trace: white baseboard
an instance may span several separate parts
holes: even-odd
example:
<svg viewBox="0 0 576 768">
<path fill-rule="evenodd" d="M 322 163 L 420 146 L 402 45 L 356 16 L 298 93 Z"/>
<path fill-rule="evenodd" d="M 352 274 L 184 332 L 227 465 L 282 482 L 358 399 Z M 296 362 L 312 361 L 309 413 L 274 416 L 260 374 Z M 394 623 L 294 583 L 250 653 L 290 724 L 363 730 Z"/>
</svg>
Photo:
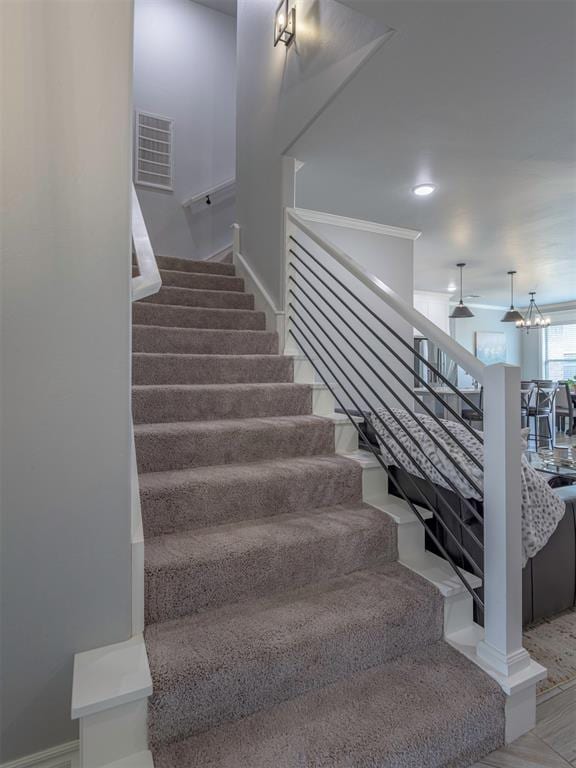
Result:
<svg viewBox="0 0 576 768">
<path fill-rule="evenodd" d="M 79 764 L 79 741 L 75 740 L 49 749 L 2 764 L 0 768 L 78 768 Z"/>
<path fill-rule="evenodd" d="M 250 265 L 238 249 L 238 244 L 239 238 L 237 225 L 235 225 L 235 239 L 233 255 L 233 262 L 236 268 L 236 275 L 244 279 L 246 291 L 254 296 L 256 309 L 265 313 L 267 330 L 278 332 L 280 341 L 280 350 L 281 354 L 284 340 L 284 323 L 285 313 L 277 307 L 258 277 Z"/>
</svg>

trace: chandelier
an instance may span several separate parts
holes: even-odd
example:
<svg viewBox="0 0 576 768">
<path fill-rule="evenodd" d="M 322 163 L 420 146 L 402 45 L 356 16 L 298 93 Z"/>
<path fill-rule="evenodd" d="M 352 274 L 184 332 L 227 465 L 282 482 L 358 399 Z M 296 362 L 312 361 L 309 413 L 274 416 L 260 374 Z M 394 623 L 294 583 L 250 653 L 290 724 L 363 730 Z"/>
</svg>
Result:
<svg viewBox="0 0 576 768">
<path fill-rule="evenodd" d="M 528 308 L 524 317 L 516 322 L 516 327 L 517 327 L 528 332 L 532 329 L 541 329 L 550 325 L 551 321 L 549 317 L 545 319 L 534 298 L 536 292 L 529 292 L 530 300 Z"/>
</svg>

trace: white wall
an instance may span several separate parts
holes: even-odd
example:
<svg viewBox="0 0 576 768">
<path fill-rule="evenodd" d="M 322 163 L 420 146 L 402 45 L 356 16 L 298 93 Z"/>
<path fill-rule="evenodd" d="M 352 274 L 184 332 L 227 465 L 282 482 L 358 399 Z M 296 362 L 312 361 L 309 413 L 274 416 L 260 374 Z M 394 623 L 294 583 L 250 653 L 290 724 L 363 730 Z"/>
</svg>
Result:
<svg viewBox="0 0 576 768">
<path fill-rule="evenodd" d="M 236 74 L 236 25 L 233 17 L 187 0 L 135 0 L 134 56 L 134 108 L 174 119 L 174 192 L 138 186 L 138 195 L 156 254 L 201 259 L 209 257 L 232 243 L 231 226 L 235 219 L 234 199 L 208 207 L 196 216 L 182 206 L 182 201 L 235 177 L 235 96 Z"/>
<path fill-rule="evenodd" d="M 522 365 L 522 351 L 521 334 L 514 323 L 500 323 L 501 318 L 507 309 L 474 307 L 474 305 L 469 305 L 475 317 L 452 320 L 450 321 L 451 335 L 455 340 L 473 354 L 476 354 L 475 343 L 475 333 L 481 331 L 505 333 L 507 349 L 506 362 L 517 365 Z M 459 385 L 468 386 L 471 382 L 471 378 L 459 370 Z"/>
<path fill-rule="evenodd" d="M 328 378 L 332 381 L 341 380 L 345 404 L 354 407 L 354 399 L 363 411 L 366 403 L 379 407 L 378 395 L 388 404 L 399 407 L 400 403 L 393 393 L 399 393 L 401 402 L 409 402 L 409 394 L 373 354 L 377 353 L 397 376 L 412 389 L 414 376 L 383 346 L 380 340 L 384 340 L 402 359 L 412 365 L 414 357 L 388 331 L 302 251 L 294 247 L 306 263 L 343 299 L 343 304 L 325 287 L 296 258 L 295 263 L 302 273 L 311 280 L 326 300 L 322 300 L 299 275 L 294 276 L 299 283 L 343 333 L 343 339 L 300 290 L 295 287 L 294 292 L 313 313 L 314 321 L 299 302 L 293 299 L 302 316 L 326 346 L 335 359 L 335 364 L 305 328 L 304 332 L 328 362 L 334 376 Z M 309 226 L 327 240 L 340 248 L 370 273 L 381 279 L 411 306 L 413 290 L 413 241 L 409 239 L 326 223 L 308 222 Z M 348 273 L 304 235 L 297 235 L 299 241 L 353 292 L 354 296 L 371 309 L 409 344 L 412 344 L 413 329 L 359 281 Z M 350 308 L 376 332 L 377 340 L 350 311 Z M 359 390 L 356 390 L 337 367 L 337 362 Z M 352 329 L 346 328 L 336 313 L 345 319 Z M 367 347 L 354 335 L 354 331 L 368 343 Z M 324 328 L 332 341 L 322 334 Z"/>
<path fill-rule="evenodd" d="M 240 250 L 273 299 L 281 306 L 283 302 L 281 256 L 283 219 L 282 172 L 282 154 L 290 154 L 290 147 L 359 68 L 385 41 L 387 31 L 381 24 L 353 11 L 334 0 L 297 0 L 297 30 L 295 43 L 288 49 L 282 43 L 273 48 L 273 23 L 277 0 L 238 0 L 237 170 L 237 219 L 241 229 Z"/>
<path fill-rule="evenodd" d="M 128 0 L 68 2 L 22 0 L 0 4 L 2 83 L 2 207 L 0 381 L 1 528 L 2 668 L 3 730 L 0 763 L 75 738 L 70 712 L 73 653 L 128 638 L 131 625 L 130 538 L 130 251 L 129 247 L 132 47 L 132 3 Z"/>
</svg>

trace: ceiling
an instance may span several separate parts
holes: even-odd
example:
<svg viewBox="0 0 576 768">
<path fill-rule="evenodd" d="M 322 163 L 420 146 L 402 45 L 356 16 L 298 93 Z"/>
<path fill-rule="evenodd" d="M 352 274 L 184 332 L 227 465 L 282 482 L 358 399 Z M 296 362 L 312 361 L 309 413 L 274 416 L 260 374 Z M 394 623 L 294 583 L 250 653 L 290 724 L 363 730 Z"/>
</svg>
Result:
<svg viewBox="0 0 576 768">
<path fill-rule="evenodd" d="M 236 16 L 237 10 L 237 0 L 193 0 L 200 4 L 229 15 Z"/>
<path fill-rule="evenodd" d="M 305 164 L 298 174 L 297 205 L 423 231 L 415 250 L 416 289 L 444 291 L 459 278 L 454 264 L 465 260 L 464 292 L 481 295 L 477 302 L 502 305 L 509 303 L 508 269 L 517 269 L 517 304 L 526 305 L 528 290 L 536 290 L 539 304 L 576 300 L 576 4 L 569 0 L 400 0 L 346 0 L 345 4 L 374 17 L 397 31 L 296 144 L 293 154 Z M 433 196 L 419 199 L 410 192 L 415 183 L 433 181 L 438 187 Z"/>
</svg>

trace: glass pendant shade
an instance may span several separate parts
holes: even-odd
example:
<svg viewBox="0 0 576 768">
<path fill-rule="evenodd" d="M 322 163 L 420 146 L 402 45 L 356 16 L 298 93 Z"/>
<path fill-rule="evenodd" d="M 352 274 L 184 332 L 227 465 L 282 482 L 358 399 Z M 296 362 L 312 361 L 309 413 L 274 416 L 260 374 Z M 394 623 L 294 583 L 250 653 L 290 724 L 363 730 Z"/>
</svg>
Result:
<svg viewBox="0 0 576 768">
<path fill-rule="evenodd" d="M 501 319 L 501 322 L 513 322 L 518 324 L 519 322 L 523 321 L 523 317 L 521 313 L 514 307 L 514 299 L 513 282 L 514 276 L 516 273 L 515 269 L 508 272 L 510 276 L 511 290 L 511 301 L 510 308 L 504 315 Z"/>
<path fill-rule="evenodd" d="M 474 317 L 473 313 L 468 307 L 464 305 L 463 300 L 463 287 L 462 270 L 466 263 L 458 263 L 457 266 L 460 270 L 460 300 L 458 304 L 451 313 L 449 317 L 452 319 L 458 319 Z"/>
</svg>

